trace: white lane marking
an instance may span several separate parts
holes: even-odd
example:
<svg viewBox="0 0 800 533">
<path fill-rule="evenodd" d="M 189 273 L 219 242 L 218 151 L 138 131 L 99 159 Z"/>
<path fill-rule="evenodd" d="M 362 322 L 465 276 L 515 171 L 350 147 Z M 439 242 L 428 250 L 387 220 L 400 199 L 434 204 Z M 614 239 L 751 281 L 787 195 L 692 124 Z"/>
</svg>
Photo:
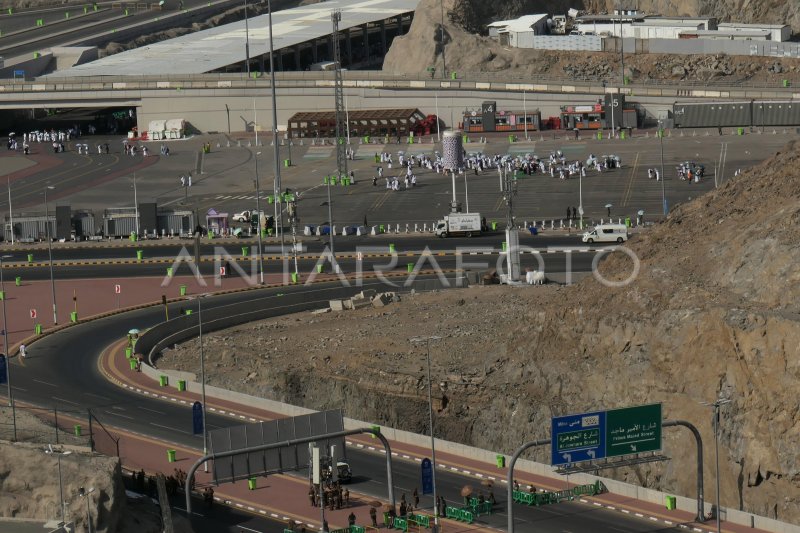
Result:
<svg viewBox="0 0 800 533">
<path fill-rule="evenodd" d="M 12 384 L 12 389 L 19 391 L 27 392 L 27 389 L 21 388 L 22 387 L 13 386 Z"/>
<path fill-rule="evenodd" d="M 57 388 L 57 385 L 51 383 L 36 379 L 33 379 L 32 381 L 44 384 L 52 387 Z"/>
<path fill-rule="evenodd" d="M 150 426 L 151 425 L 165 429 L 172 431 L 177 431 L 184 434 L 188 435 L 192 434 L 187 431 L 185 431 L 174 427 L 161 425 L 156 423 L 150 422 Z"/>
<path fill-rule="evenodd" d="M 89 396 L 90 396 L 104 400 L 109 401 L 111 399 L 104 396 L 88 392 L 84 392 L 83 394 Z"/>
<path fill-rule="evenodd" d="M 235 526 L 239 529 L 256 533 L 260 533 L 260 531 L 242 526 L 240 525 Z M 252 508 L 247 508 L 250 510 L 252 510 Z"/>
<path fill-rule="evenodd" d="M 66 403 L 71 404 L 77 406 L 81 405 L 79 404 L 71 401 L 56 397 L 51 397 L 55 400 Z"/>
<path fill-rule="evenodd" d="M 130 420 L 134 420 L 134 418 L 123 414 L 111 411 L 105 411 L 106 414 L 120 417 L 125 418 Z"/>
<path fill-rule="evenodd" d="M 166 413 L 152 409 L 144 407 L 139 407 L 139 409 L 153 413 L 162 415 L 166 415 Z"/>
</svg>

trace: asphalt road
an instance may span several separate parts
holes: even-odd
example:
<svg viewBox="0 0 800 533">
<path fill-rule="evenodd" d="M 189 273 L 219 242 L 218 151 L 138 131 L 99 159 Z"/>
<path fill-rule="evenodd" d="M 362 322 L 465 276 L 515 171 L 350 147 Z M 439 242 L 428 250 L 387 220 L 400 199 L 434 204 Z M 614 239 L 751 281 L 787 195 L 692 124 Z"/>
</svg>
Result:
<svg viewBox="0 0 800 533">
<path fill-rule="evenodd" d="M 430 236 L 385 235 L 372 237 L 362 236 L 333 237 L 336 253 L 371 252 L 387 252 L 390 244 L 394 244 L 398 253 L 421 251 L 427 248 L 433 251 L 454 251 L 458 249 L 490 247 L 499 250 L 505 238 L 504 232 L 493 232 L 470 238 L 455 238 L 441 239 Z M 183 252 L 195 253 L 194 239 L 182 239 L 177 241 L 143 241 L 140 246 L 133 245 L 96 247 L 92 246 L 77 246 L 61 247 L 56 245 L 52 249 L 53 261 L 67 261 L 113 259 L 135 259 L 137 249 L 143 250 L 145 258 L 172 258 Z M 530 236 L 528 232 L 520 231 L 520 244 L 542 250 L 552 247 L 584 248 L 590 246 L 581 242 L 579 233 Z M 258 241 L 255 236 L 232 241 L 209 243 L 207 239 L 201 239 L 200 254 L 204 257 L 212 257 L 217 254 L 228 253 L 235 257 L 240 257 L 242 247 L 248 247 L 251 253 L 257 252 Z M 38 244 L 29 248 L 23 245 L 3 252 L 5 263 L 27 262 L 29 253 L 33 255 L 34 262 L 46 261 L 49 257 L 46 245 Z M 321 253 L 328 244 L 328 237 L 312 238 L 302 237 L 303 253 Z M 263 239 L 263 255 L 274 255 L 281 253 L 280 242 L 275 239 Z M 291 235 L 286 235 L 285 250 L 291 250 Z"/>
<path fill-rule="evenodd" d="M 24 369 L 17 362 L 13 362 L 14 390 L 17 400 L 48 407 L 56 405 L 63 412 L 72 412 L 82 417 L 88 408 L 108 428 L 118 427 L 198 449 L 202 448 L 202 438 L 190 434 L 191 412 L 179 405 L 133 394 L 106 381 L 100 374 L 96 363 L 98 356 L 107 346 L 123 337 L 131 327 L 146 328 L 161 322 L 162 310 L 158 308 L 141 310 L 75 326 L 45 338 L 30 346 Z M 556 532 L 572 531 L 625 532 L 677 531 L 637 518 L 579 503 L 562 503 L 538 508 L 516 506 L 515 513 L 519 520 L 519 531 Z M 361 492 L 378 497 L 386 496 L 382 484 L 381 457 L 350 448 L 348 457 L 355 472 L 354 486 Z M 458 502 L 460 489 L 468 480 L 463 476 L 442 470 L 437 473 L 437 489 L 449 501 Z M 416 463 L 398 460 L 394 464 L 398 494 L 418 485 Z M 265 290 L 209 298 L 204 305 L 209 310 L 224 305 L 243 302 L 255 298 L 270 298 L 275 291 Z M 287 303 L 287 299 L 308 301 L 311 292 L 320 288 L 299 288 L 283 289 L 282 303 Z M 209 429 L 239 425 L 238 421 L 208 411 L 206 424 Z M 506 518 L 502 512 L 478 520 L 492 526 L 503 527 Z M 500 510 L 504 505 L 504 494 L 496 494 Z M 236 531 L 235 523 L 226 530 Z"/>
</svg>

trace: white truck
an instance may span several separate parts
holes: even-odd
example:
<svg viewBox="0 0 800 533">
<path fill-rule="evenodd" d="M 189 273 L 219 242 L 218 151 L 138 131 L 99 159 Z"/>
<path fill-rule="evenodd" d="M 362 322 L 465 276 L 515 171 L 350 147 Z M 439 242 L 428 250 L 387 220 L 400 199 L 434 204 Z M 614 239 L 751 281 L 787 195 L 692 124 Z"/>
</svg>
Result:
<svg viewBox="0 0 800 533">
<path fill-rule="evenodd" d="M 624 224 L 602 224 L 594 227 L 594 229 L 585 233 L 582 238 L 582 242 L 591 244 L 597 242 L 612 242 L 621 243 L 628 240 L 628 227 Z"/>
<path fill-rule="evenodd" d="M 482 229 L 481 221 L 481 217 L 479 213 L 452 213 L 443 217 L 443 219 L 438 221 L 435 230 L 435 235 L 441 238 L 452 236 L 462 236 L 470 237 L 480 234 Z"/>
</svg>

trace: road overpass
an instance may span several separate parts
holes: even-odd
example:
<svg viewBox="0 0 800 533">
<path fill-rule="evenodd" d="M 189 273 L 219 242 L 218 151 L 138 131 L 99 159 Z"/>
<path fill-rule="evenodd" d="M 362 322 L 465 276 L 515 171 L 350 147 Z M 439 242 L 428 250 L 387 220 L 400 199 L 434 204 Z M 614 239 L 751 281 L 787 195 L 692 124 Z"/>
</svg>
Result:
<svg viewBox="0 0 800 533">
<path fill-rule="evenodd" d="M 462 109 L 478 107 L 483 100 L 496 100 L 499 108 L 521 109 L 525 104 L 542 109 L 543 116 L 558 114 L 558 107 L 566 103 L 593 103 L 605 93 L 624 93 L 628 100 L 640 102 L 653 117 L 676 101 L 771 99 L 800 98 L 798 89 L 756 84 L 735 86 L 677 83 L 653 80 L 624 86 L 603 86 L 602 80 L 548 79 L 517 78 L 495 74 L 469 74 L 449 80 L 431 79 L 427 76 L 412 76 L 372 71 L 344 72 L 344 83 L 349 107 L 353 109 L 385 108 L 390 100 L 393 106 L 415 107 L 434 114 L 438 100 L 439 114 L 448 125 L 457 123 Z M 248 78 L 242 73 L 168 76 L 41 78 L 33 80 L 4 80 L 0 85 L 0 110 L 17 110 L 67 108 L 100 108 L 117 107 L 135 110 L 140 131 L 145 130 L 151 119 L 184 118 L 197 130 L 222 132 L 241 131 L 252 127 L 254 106 L 262 118 L 261 129 L 270 130 L 269 118 L 271 87 L 268 78 Z M 278 102 L 278 124 L 281 129 L 293 114 L 300 111 L 333 109 L 333 72 L 284 72 L 275 74 Z"/>
</svg>

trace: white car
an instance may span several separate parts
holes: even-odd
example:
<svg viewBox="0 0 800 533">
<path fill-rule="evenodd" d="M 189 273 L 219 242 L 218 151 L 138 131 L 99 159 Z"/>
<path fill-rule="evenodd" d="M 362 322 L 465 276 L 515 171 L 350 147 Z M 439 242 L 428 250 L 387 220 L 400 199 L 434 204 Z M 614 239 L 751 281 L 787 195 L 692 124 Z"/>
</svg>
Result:
<svg viewBox="0 0 800 533">
<path fill-rule="evenodd" d="M 251 216 L 251 212 L 248 210 L 246 210 L 239 213 L 237 213 L 232 216 L 232 220 L 235 222 L 241 222 L 241 223 L 250 221 Z"/>
</svg>

